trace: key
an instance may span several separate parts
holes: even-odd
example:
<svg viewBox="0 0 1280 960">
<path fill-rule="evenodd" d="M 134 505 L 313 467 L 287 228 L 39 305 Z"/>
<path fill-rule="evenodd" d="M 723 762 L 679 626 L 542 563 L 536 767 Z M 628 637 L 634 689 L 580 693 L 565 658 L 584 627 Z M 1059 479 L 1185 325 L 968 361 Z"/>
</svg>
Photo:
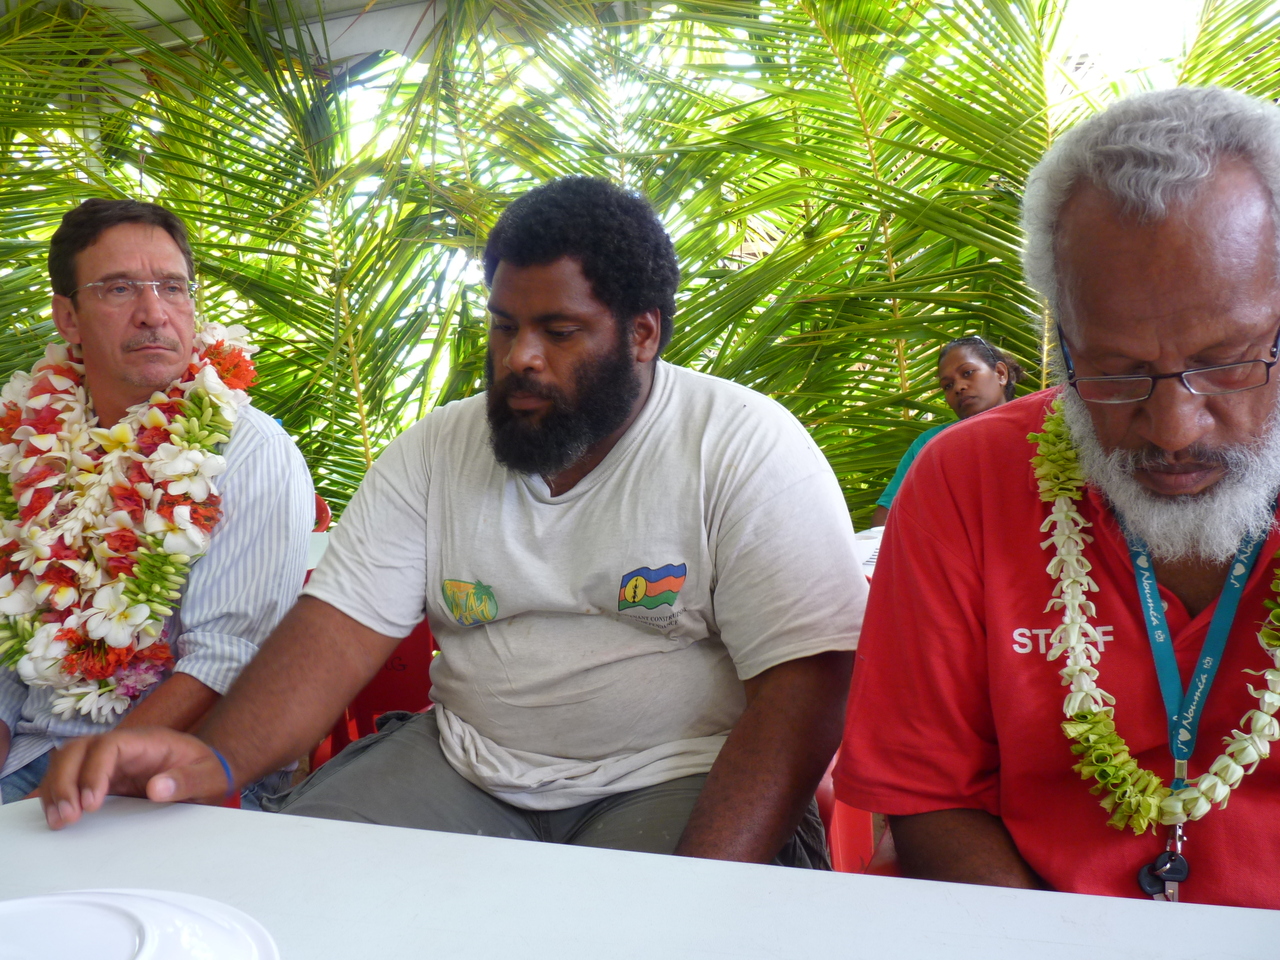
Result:
<svg viewBox="0 0 1280 960">
<path fill-rule="evenodd" d="M 1177 887 L 1179 883 L 1186 881 L 1189 875 L 1189 865 L 1184 857 L 1171 851 L 1166 851 L 1158 856 L 1155 861 L 1141 868 L 1138 875 L 1138 883 L 1142 890 L 1150 896 L 1162 898 L 1176 903 L 1178 894 Z"/>
</svg>

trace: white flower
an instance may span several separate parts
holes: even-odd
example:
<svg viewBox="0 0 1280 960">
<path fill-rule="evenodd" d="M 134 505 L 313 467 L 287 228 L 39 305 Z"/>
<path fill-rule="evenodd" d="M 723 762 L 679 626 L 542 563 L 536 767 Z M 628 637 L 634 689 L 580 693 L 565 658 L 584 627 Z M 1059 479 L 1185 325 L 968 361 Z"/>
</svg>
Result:
<svg viewBox="0 0 1280 960">
<path fill-rule="evenodd" d="M 135 629 L 151 616 L 150 608 L 145 604 L 130 605 L 124 595 L 124 584 L 115 583 L 98 589 L 94 595 L 93 608 L 85 622 L 85 629 L 90 637 L 103 640 L 109 645 L 115 647 L 127 647 L 133 642 Z"/>
<path fill-rule="evenodd" d="M 156 481 L 169 480 L 168 493 L 175 495 L 187 494 L 194 502 L 202 503 L 212 494 L 218 494 L 213 479 L 225 471 L 225 459 L 218 455 L 165 443 L 158 447 L 148 465 L 148 472 Z"/>
<path fill-rule="evenodd" d="M 24 371 L 16 371 L 0 391 L 0 402 L 12 403 L 20 406 L 24 403 L 32 381 L 30 374 Z"/>
<path fill-rule="evenodd" d="M 1261 711 L 1255 710 L 1249 712 L 1244 719 L 1250 720 L 1250 734 L 1270 740 L 1280 739 L 1280 721 Z"/>
<path fill-rule="evenodd" d="M 1196 786 L 1202 795 L 1214 803 L 1223 803 L 1229 798 L 1231 789 L 1228 785 L 1212 773 L 1205 773 L 1196 782 Z"/>
<path fill-rule="evenodd" d="M 1234 761 L 1230 756 L 1223 754 L 1218 757 L 1211 766 L 1209 772 L 1219 778 L 1230 787 L 1237 786 L 1244 776 L 1244 770 L 1242 766 Z"/>
<path fill-rule="evenodd" d="M 1183 802 L 1187 817 L 1194 820 L 1202 818 L 1212 809 L 1212 805 L 1207 797 L 1203 796 L 1196 788 L 1192 787 L 1178 792 L 1184 796 Z"/>
<path fill-rule="evenodd" d="M 1186 822 L 1187 818 L 1182 801 L 1179 794 L 1171 794 L 1160 803 L 1161 813 L 1161 823 L 1166 824 L 1174 824 Z"/>
<path fill-rule="evenodd" d="M 245 352 L 246 356 L 251 356 L 260 348 L 248 342 L 249 331 L 242 325 L 235 325 L 225 326 L 219 323 L 206 321 L 193 338 L 193 342 L 196 349 L 202 352 L 218 341 L 223 341 L 228 347 L 238 347 Z"/>
<path fill-rule="evenodd" d="M 12 560 L 17 563 L 24 569 L 32 569 L 38 574 L 43 573 L 52 555 L 51 547 L 58 537 L 51 533 L 38 527 L 30 527 L 16 537 L 20 545 L 18 550 L 13 553 Z"/>
<path fill-rule="evenodd" d="M 135 431 L 128 423 L 121 421 L 107 429 L 95 427 L 89 430 L 89 434 L 94 441 L 101 445 L 105 452 L 110 453 L 120 450 L 133 450 L 137 448 Z"/>
<path fill-rule="evenodd" d="M 37 603 L 34 597 L 34 580 L 30 577 L 25 577 L 15 586 L 13 574 L 7 574 L 0 578 L 0 613 L 9 616 L 18 616 L 31 613 L 36 609 Z"/>
<path fill-rule="evenodd" d="M 130 700 L 115 693 L 114 686 L 102 687 L 93 682 L 86 682 L 63 688 L 58 691 L 61 695 L 54 700 L 51 708 L 54 715 L 69 720 L 77 713 L 88 716 L 92 722 L 103 723 L 111 721 L 116 715 L 121 714 L 129 707 Z"/>
<path fill-rule="evenodd" d="M 248 403 L 248 397 L 244 390 L 232 390 L 224 384 L 217 372 L 212 366 L 206 364 L 186 387 L 189 391 L 204 390 L 218 406 L 223 416 L 228 420 L 234 422 L 238 407 Z"/>
<path fill-rule="evenodd" d="M 61 671 L 61 658 L 67 653 L 67 643 L 56 639 L 56 635 L 62 628 L 61 624 L 52 623 L 41 626 L 27 643 L 26 652 L 16 665 L 16 669 L 23 681 L 30 686 L 50 686 L 61 682 L 65 679 Z"/>
<path fill-rule="evenodd" d="M 43 604 L 47 601 L 53 609 L 61 611 L 74 604 L 79 597 L 79 592 L 74 586 L 60 585 L 48 581 L 37 583 L 33 592 L 33 597 L 37 604 Z M 69 566 L 77 562 L 68 560 L 62 562 Z"/>
<path fill-rule="evenodd" d="M 190 506 L 182 505 L 174 508 L 172 524 L 156 511 L 147 510 L 144 519 L 144 529 L 147 534 L 164 534 L 163 551 L 169 554 L 183 554 L 189 556 L 200 556 L 208 549 L 208 535 L 190 520 Z"/>
</svg>

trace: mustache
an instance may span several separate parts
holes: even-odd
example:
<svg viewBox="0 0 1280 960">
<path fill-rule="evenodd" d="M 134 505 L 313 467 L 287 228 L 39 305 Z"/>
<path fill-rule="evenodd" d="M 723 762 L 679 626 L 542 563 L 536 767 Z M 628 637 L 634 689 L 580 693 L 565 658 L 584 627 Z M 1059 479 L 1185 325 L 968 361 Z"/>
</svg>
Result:
<svg viewBox="0 0 1280 960">
<path fill-rule="evenodd" d="M 1248 462 L 1256 444 L 1236 447 L 1217 448 L 1197 443 L 1177 451 L 1176 456 L 1172 456 L 1166 451 L 1154 446 L 1125 450 L 1115 450 L 1109 454 L 1129 470 L 1159 470 L 1163 468 L 1196 466 L 1217 467 L 1233 470 Z"/>
<path fill-rule="evenodd" d="M 511 372 L 500 383 L 490 383 L 488 389 L 499 400 L 505 400 L 513 393 L 517 392 L 530 394 L 540 399 L 550 400 L 555 402 L 564 400 L 564 394 L 559 390 L 551 386 L 538 382 L 526 374 Z"/>
<path fill-rule="evenodd" d="M 147 334 L 142 334 L 128 340 L 123 344 L 123 348 L 126 352 L 154 345 L 159 345 L 176 353 L 181 350 L 181 344 L 175 339 L 163 336 L 155 332 Z"/>
</svg>

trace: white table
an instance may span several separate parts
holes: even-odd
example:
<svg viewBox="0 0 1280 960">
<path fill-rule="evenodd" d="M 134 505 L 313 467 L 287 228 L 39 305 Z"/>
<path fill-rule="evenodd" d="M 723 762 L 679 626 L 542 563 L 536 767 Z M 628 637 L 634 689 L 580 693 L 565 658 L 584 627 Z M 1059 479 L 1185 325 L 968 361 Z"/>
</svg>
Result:
<svg viewBox="0 0 1280 960">
<path fill-rule="evenodd" d="M 243 909 L 273 932 L 285 960 L 389 960 L 393 958 L 598 960 L 695 958 L 822 960 L 853 957 L 1000 960 L 1078 960 L 1085 955 L 1154 960 L 1250 958 L 1273 960 L 1280 955 L 1280 912 L 1067 895 L 705 861 L 362 825 L 186 805 L 159 806 L 136 800 L 110 799 L 104 810 L 59 833 L 46 829 L 37 800 L 0 807 L 0 900 L 67 889 L 119 887 L 171 889 L 210 897 Z"/>
</svg>

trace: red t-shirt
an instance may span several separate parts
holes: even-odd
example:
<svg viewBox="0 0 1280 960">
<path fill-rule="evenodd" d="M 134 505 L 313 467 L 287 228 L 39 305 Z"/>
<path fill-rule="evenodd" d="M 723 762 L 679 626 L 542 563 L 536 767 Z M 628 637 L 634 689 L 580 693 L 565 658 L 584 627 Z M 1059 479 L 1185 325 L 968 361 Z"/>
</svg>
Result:
<svg viewBox="0 0 1280 960">
<path fill-rule="evenodd" d="M 1052 393 L 1044 392 L 1009 403 L 943 432 L 923 449 L 896 498 L 879 555 L 861 636 L 845 737 L 835 776 L 837 797 L 858 808 L 903 815 L 955 808 L 980 809 L 1001 817 L 1025 859 L 1053 888 L 1068 892 L 1142 897 L 1135 874 L 1165 848 L 1167 827 L 1137 837 L 1105 825 L 1108 815 L 1072 766 L 1076 759 L 1060 727 L 1065 691 L 1058 673 L 1065 660 L 1047 661 L 1047 640 L 1062 613 L 1044 611 L 1056 581 L 1045 571 L 1052 554 L 1041 546 L 1048 505 L 1039 499 L 1030 463 L 1035 448 L 1026 435 L 1039 431 Z M 1110 508 L 1091 489 L 1078 506 L 1095 541 L 1085 548 L 1099 590 L 1088 595 L 1098 610 L 1092 621 L 1105 634 L 1098 684 L 1116 697 L 1116 726 L 1137 762 L 1169 783 L 1173 773 L 1163 706 L 1127 547 Z M 1186 901 L 1280 908 L 1280 756 L 1272 756 L 1233 791 L 1229 804 L 1186 826 L 1190 876 L 1179 892 Z M 1273 531 L 1243 592 L 1228 644 L 1202 717 L 1190 777 L 1205 772 L 1245 713 L 1258 705 L 1245 686 L 1263 682 L 1241 671 L 1272 666 L 1256 639 L 1280 541 Z M 1161 588 L 1184 686 L 1204 641 L 1213 607 L 1191 619 L 1180 600 Z"/>
</svg>

